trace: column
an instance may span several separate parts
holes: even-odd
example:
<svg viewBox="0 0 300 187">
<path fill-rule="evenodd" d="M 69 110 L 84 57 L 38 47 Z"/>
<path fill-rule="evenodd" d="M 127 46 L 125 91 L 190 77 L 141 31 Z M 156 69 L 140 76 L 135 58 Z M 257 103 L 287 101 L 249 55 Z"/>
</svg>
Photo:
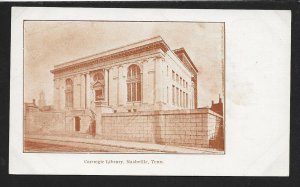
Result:
<svg viewBox="0 0 300 187">
<path fill-rule="evenodd" d="M 117 105 L 118 95 L 117 96 L 118 83 L 117 85 L 118 81 L 117 72 L 118 70 L 116 66 L 115 66 L 109 70 L 109 92 L 108 90 L 109 94 L 109 105 L 111 106 L 115 106 Z"/>
<path fill-rule="evenodd" d="M 80 80 L 81 88 L 80 86 L 81 97 L 80 102 L 81 100 L 80 104 L 80 108 L 82 109 L 85 109 L 86 103 L 85 105 L 86 99 L 86 81 L 85 74 L 81 74 L 80 76 Z"/>
<path fill-rule="evenodd" d="M 126 82 L 124 74 L 124 66 L 119 66 L 118 69 L 118 90 L 117 88 L 118 94 L 118 105 L 121 106 L 125 104 L 126 100 L 127 93 L 126 86 Z"/>
<path fill-rule="evenodd" d="M 73 107 L 74 109 L 78 109 L 80 108 L 81 98 L 81 93 L 80 88 L 81 90 L 80 86 L 81 88 L 80 81 L 80 74 L 78 74 L 74 76 L 73 81 Z"/>
<path fill-rule="evenodd" d="M 163 101 L 162 90 L 163 92 L 162 87 L 162 66 L 161 62 L 162 58 L 158 57 L 156 58 L 155 59 L 155 103 L 162 103 Z"/>
<path fill-rule="evenodd" d="M 60 109 L 65 109 L 65 79 L 61 79 L 59 80 L 60 84 L 59 94 L 60 96 Z"/>
<path fill-rule="evenodd" d="M 192 92 L 191 97 L 191 108 L 194 109 L 194 84 L 192 81 L 191 94 Z"/>
<path fill-rule="evenodd" d="M 53 96 L 53 100 L 54 108 L 55 110 L 59 110 L 60 108 L 60 102 L 59 104 L 60 97 L 59 93 L 60 87 L 59 79 L 55 78 L 54 81 L 54 85 Z"/>
<path fill-rule="evenodd" d="M 91 108 L 91 102 L 93 101 L 92 94 L 92 90 L 91 79 L 90 74 L 86 74 L 86 102 L 87 108 Z"/>
<path fill-rule="evenodd" d="M 104 85 L 105 83 L 104 88 L 104 92 L 105 92 L 104 96 L 104 100 L 107 105 L 108 105 L 109 97 L 109 76 L 108 72 L 109 74 L 109 70 L 107 69 L 105 69 L 104 72 L 104 81 L 105 81 Z"/>
<path fill-rule="evenodd" d="M 151 59 L 145 59 L 143 62 L 142 87 L 142 103 L 147 104 L 153 104 L 154 102 L 155 86 L 154 77 L 155 79 L 155 74 L 154 70 L 155 62 L 150 60 Z"/>
</svg>

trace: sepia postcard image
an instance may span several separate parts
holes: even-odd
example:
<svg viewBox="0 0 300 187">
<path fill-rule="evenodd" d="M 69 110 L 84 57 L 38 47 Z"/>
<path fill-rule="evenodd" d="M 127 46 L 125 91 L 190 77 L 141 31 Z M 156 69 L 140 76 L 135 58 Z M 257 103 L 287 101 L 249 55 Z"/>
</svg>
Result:
<svg viewBox="0 0 300 187">
<path fill-rule="evenodd" d="M 23 153 L 140 153 L 185 154 L 225 154 L 225 64 L 225 22 L 148 22 L 136 21 L 132 22 L 122 21 L 79 21 L 23 20 L 24 90 Z"/>
</svg>

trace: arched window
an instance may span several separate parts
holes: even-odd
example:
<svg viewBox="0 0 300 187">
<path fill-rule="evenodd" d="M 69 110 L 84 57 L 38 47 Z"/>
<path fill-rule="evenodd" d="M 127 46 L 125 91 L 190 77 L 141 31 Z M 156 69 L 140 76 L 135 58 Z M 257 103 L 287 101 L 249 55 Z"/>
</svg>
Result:
<svg viewBox="0 0 300 187">
<path fill-rule="evenodd" d="M 94 82 L 93 87 L 95 95 L 95 101 L 105 100 L 104 99 L 104 77 L 102 73 L 96 73 L 93 78 Z"/>
<path fill-rule="evenodd" d="M 73 81 L 71 79 L 67 79 L 66 82 L 66 86 L 65 95 L 66 99 L 65 106 L 68 107 L 73 107 Z"/>
<path fill-rule="evenodd" d="M 137 101 L 141 101 L 141 71 L 139 67 L 140 66 L 135 65 L 131 65 L 128 67 L 127 80 L 127 98 L 128 102 Z"/>
</svg>

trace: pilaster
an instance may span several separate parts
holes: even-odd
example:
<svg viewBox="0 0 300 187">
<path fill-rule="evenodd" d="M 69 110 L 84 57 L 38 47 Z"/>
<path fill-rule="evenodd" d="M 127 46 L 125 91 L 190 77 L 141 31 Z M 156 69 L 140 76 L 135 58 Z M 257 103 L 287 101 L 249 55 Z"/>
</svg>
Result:
<svg viewBox="0 0 300 187">
<path fill-rule="evenodd" d="M 91 78 L 89 72 L 87 75 L 86 73 L 86 78 L 87 82 L 86 87 L 86 92 L 87 100 L 86 102 L 87 108 L 91 108 L 91 105 L 93 101 L 93 95 L 92 91 Z"/>
<path fill-rule="evenodd" d="M 56 110 L 60 110 L 60 80 L 56 78 L 54 80 L 54 94 L 53 92 L 54 96 L 53 94 L 54 98 L 53 96 L 54 102 L 54 109 Z"/>
<path fill-rule="evenodd" d="M 107 105 L 108 105 L 109 93 L 109 71 L 110 70 L 106 69 L 104 71 L 104 82 L 105 80 L 104 87 L 104 93 L 105 91 L 104 96 L 104 101 L 106 104 Z"/>
<path fill-rule="evenodd" d="M 63 109 L 65 109 L 65 79 L 59 79 L 60 85 L 59 83 L 60 87 L 59 91 L 60 99 L 60 107 L 61 111 Z"/>
<path fill-rule="evenodd" d="M 74 76 L 73 79 L 73 107 L 74 109 L 78 109 L 80 108 L 81 98 L 81 89 L 80 78 L 80 74 L 78 74 Z"/>
<path fill-rule="evenodd" d="M 80 91 L 81 95 L 80 93 L 81 96 L 80 103 L 80 108 L 83 109 L 84 109 L 86 105 L 85 101 L 86 103 L 86 76 L 85 74 L 81 74 L 80 77 L 80 85 L 81 83 Z"/>
<path fill-rule="evenodd" d="M 161 57 L 157 57 L 153 60 L 155 60 L 155 103 L 160 104 L 163 102 L 163 90 L 162 85 L 163 83 L 162 80 L 163 82 L 162 78 L 163 80 L 162 73 L 162 59 Z"/>
</svg>

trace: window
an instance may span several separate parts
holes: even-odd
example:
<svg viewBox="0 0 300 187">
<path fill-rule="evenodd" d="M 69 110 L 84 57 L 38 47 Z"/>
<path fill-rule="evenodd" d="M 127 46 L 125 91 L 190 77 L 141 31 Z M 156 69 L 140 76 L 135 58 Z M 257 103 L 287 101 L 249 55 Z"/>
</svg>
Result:
<svg viewBox="0 0 300 187">
<path fill-rule="evenodd" d="M 167 76 L 169 75 L 168 71 L 169 73 L 169 68 L 167 64 Z"/>
<path fill-rule="evenodd" d="M 99 81 L 103 81 L 104 79 L 103 74 L 101 73 L 96 73 L 93 78 L 94 82 Z"/>
<path fill-rule="evenodd" d="M 172 89 L 172 102 L 174 106 L 175 104 L 175 86 L 173 84 Z"/>
<path fill-rule="evenodd" d="M 175 73 L 176 72 L 172 71 L 172 80 L 175 81 Z"/>
<path fill-rule="evenodd" d="M 102 73 L 97 73 L 93 76 L 93 80 L 94 82 L 93 84 L 94 94 L 95 92 L 94 96 L 95 96 L 94 100 L 97 101 L 104 100 L 104 77 Z"/>
<path fill-rule="evenodd" d="M 65 96 L 66 97 L 65 100 L 66 101 L 65 104 L 66 107 L 73 107 L 73 81 L 71 79 L 67 79 L 66 81 L 66 85 Z"/>
<path fill-rule="evenodd" d="M 128 67 L 127 80 L 127 98 L 128 102 L 139 101 L 141 101 L 141 72 L 139 66 L 135 65 L 131 65 Z"/>
<path fill-rule="evenodd" d="M 165 103 L 169 103 L 169 87 L 167 87 L 167 102 Z"/>
<path fill-rule="evenodd" d="M 180 76 L 180 84 L 182 87 L 182 78 Z"/>
<path fill-rule="evenodd" d="M 179 77 L 177 73 L 176 76 L 176 82 L 179 83 Z"/>
<path fill-rule="evenodd" d="M 180 90 L 180 105 L 182 108 L 182 90 Z"/>
<path fill-rule="evenodd" d="M 186 106 L 188 109 L 188 94 L 186 92 Z"/>
<path fill-rule="evenodd" d="M 186 107 L 185 102 L 185 92 L 183 92 L 183 97 L 182 104 L 183 102 L 183 107 Z"/>
<path fill-rule="evenodd" d="M 178 107 L 179 103 L 179 90 L 180 89 L 176 88 L 176 104 Z"/>
</svg>

